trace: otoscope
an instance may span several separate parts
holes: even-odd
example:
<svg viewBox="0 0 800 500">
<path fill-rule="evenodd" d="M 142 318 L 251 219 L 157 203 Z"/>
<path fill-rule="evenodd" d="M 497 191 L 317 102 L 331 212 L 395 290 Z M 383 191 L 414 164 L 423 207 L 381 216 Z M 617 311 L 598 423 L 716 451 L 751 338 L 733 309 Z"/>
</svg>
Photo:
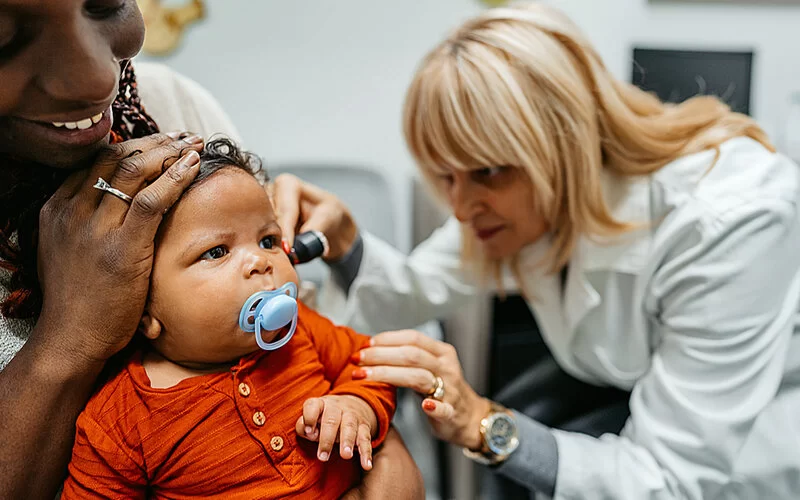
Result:
<svg viewBox="0 0 800 500">
<path fill-rule="evenodd" d="M 284 250 L 289 257 L 293 265 L 303 264 L 311 261 L 319 257 L 326 257 L 329 252 L 329 247 L 328 240 L 321 231 L 310 231 L 298 234 L 295 239 L 293 248 L 289 248 L 287 243 L 284 246 Z"/>
</svg>

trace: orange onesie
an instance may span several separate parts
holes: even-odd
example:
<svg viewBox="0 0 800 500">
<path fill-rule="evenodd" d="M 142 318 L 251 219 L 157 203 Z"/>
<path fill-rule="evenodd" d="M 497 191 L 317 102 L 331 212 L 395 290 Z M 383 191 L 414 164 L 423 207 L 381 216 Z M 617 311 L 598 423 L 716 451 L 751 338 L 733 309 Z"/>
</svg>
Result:
<svg viewBox="0 0 800 500">
<path fill-rule="evenodd" d="M 316 459 L 317 444 L 296 436 L 295 425 L 306 399 L 331 394 L 350 394 L 364 399 L 376 413 L 379 429 L 372 446 L 378 446 L 386 436 L 395 408 L 395 389 L 385 384 L 353 379 L 350 357 L 370 339 L 345 327 L 339 327 L 300 303 L 298 326 L 289 344 L 273 352 L 259 351 L 242 358 L 230 371 L 189 378 L 168 389 L 153 389 L 142 365 L 142 352 L 138 353 L 94 395 L 78 419 L 76 439 L 62 498 L 181 498 L 214 497 L 229 499 L 275 498 L 296 495 L 305 498 L 337 498 L 360 481 L 359 457 L 347 461 L 339 457 L 337 445 L 327 463 Z"/>
</svg>

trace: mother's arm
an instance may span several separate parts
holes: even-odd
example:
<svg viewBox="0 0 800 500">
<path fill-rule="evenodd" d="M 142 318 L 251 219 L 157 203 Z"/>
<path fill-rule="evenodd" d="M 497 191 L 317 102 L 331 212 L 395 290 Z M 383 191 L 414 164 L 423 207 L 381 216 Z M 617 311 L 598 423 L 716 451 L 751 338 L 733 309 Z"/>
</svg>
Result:
<svg viewBox="0 0 800 500">
<path fill-rule="evenodd" d="M 177 158 L 185 151 L 202 149 L 202 141 L 178 141 L 168 135 L 157 135 L 110 147 L 90 170 L 73 174 L 42 209 L 39 233 L 39 273 L 44 299 L 41 315 L 28 341 L 0 374 L 0 498 L 53 498 L 63 480 L 73 440 L 76 419 L 88 398 L 105 361 L 129 342 L 140 320 L 148 290 L 153 251 L 153 239 L 162 216 L 196 175 L 199 156 L 193 151 L 184 155 L 161 176 L 145 188 L 147 181 L 159 177 L 165 158 Z M 92 188 L 94 181 L 101 176 L 122 191 L 135 196 L 130 208 L 122 201 Z"/>
<path fill-rule="evenodd" d="M 397 500 L 425 499 L 425 490 L 422 475 L 399 434 L 395 429 L 391 428 L 381 448 L 373 456 L 373 469 L 365 474 L 361 485 L 351 490 L 341 498 L 349 500 L 369 499 L 382 500 L 390 496 Z"/>
<path fill-rule="evenodd" d="M 94 382 L 102 367 L 102 363 L 92 362 L 59 350 L 41 339 L 52 338 L 63 333 L 58 325 L 46 326 L 40 323 L 33 332 L 30 339 L 0 374 L 0 472 L 0 498 L 37 498 L 52 499 L 63 480 L 72 445 L 76 419 L 90 395 Z"/>
</svg>

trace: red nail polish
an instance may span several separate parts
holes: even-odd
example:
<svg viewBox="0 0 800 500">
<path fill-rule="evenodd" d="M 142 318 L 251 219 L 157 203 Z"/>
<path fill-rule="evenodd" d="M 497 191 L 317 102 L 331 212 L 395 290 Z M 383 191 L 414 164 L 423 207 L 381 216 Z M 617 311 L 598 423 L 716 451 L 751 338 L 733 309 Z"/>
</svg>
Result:
<svg viewBox="0 0 800 500">
<path fill-rule="evenodd" d="M 426 411 L 431 411 L 435 410 L 436 406 L 436 405 L 433 401 L 429 400 L 425 400 L 422 404 L 423 409 L 428 410 Z"/>
<path fill-rule="evenodd" d="M 368 372 L 364 369 L 363 368 L 359 368 L 352 371 L 352 378 L 355 380 L 359 380 L 364 379 L 368 376 Z"/>
<path fill-rule="evenodd" d="M 357 352 L 351 355 L 350 362 L 353 364 L 359 364 L 361 359 L 361 353 L 359 352 Z"/>
<path fill-rule="evenodd" d="M 282 248 L 287 255 L 288 255 L 291 253 L 291 249 L 287 240 L 283 239 L 281 240 Z"/>
</svg>

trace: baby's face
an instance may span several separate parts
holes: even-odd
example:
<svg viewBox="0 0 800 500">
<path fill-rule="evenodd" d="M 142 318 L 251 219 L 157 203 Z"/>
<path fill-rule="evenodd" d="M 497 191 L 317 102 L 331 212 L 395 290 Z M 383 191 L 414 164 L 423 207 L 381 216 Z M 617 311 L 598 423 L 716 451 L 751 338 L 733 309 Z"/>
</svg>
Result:
<svg viewBox="0 0 800 500">
<path fill-rule="evenodd" d="M 258 349 L 253 333 L 245 333 L 238 326 L 239 312 L 246 299 L 256 292 L 275 289 L 290 281 L 297 283 L 297 274 L 281 247 L 281 234 L 271 203 L 264 189 L 250 174 L 229 167 L 214 174 L 182 197 L 162 227 L 155 254 L 150 299 L 146 313 L 160 324 L 160 333 L 152 343 L 164 356 L 175 362 L 196 363 L 222 363 L 231 361 Z M 280 332 L 262 333 L 266 342 L 275 338 Z"/>
</svg>

